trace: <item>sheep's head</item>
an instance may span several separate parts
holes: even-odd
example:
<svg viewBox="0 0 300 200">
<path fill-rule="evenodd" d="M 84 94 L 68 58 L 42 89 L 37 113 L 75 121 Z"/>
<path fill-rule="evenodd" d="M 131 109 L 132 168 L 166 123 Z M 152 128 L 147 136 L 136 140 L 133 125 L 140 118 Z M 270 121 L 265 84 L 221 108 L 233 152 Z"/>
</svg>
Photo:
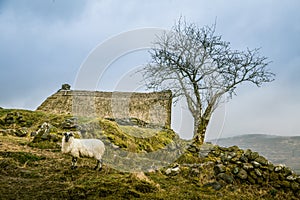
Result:
<svg viewBox="0 0 300 200">
<path fill-rule="evenodd" d="M 70 138 L 70 137 L 74 137 L 75 136 L 71 133 L 68 132 L 64 133 L 65 141 L 66 142 L 68 142 Z"/>
</svg>

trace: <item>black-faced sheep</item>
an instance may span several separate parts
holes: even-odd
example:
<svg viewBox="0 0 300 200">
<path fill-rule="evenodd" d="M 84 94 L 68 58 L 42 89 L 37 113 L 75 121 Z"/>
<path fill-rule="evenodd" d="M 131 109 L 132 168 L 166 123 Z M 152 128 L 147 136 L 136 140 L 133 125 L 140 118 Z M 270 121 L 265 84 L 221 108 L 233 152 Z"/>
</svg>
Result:
<svg viewBox="0 0 300 200">
<path fill-rule="evenodd" d="M 80 157 L 91 157 L 96 159 L 97 160 L 97 164 L 95 168 L 94 167 L 95 170 L 99 169 L 99 172 L 102 168 L 102 157 L 104 153 L 105 149 L 105 145 L 104 144 L 101 140 L 97 139 L 76 139 L 72 133 L 64 133 L 64 135 L 62 139 L 62 147 L 61 149 L 62 153 L 71 154 L 72 156 L 72 164 L 71 168 L 74 169 L 76 168 L 77 160 Z"/>
</svg>

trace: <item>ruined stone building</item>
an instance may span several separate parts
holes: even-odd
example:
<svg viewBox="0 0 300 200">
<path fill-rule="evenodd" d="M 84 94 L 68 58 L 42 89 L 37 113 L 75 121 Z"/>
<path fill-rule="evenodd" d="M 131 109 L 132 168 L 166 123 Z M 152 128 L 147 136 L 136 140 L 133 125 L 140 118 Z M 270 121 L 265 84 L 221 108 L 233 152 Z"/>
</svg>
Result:
<svg viewBox="0 0 300 200">
<path fill-rule="evenodd" d="M 75 90 L 65 89 L 64 87 L 46 99 L 37 109 L 39 111 L 44 111 L 59 114 L 71 114 L 75 116 L 89 116 L 105 118 L 116 118 L 120 119 L 129 118 L 137 118 L 151 124 L 170 127 L 171 123 L 172 91 L 152 92 L 153 93 L 120 92 L 107 92 L 93 91 Z"/>
</svg>

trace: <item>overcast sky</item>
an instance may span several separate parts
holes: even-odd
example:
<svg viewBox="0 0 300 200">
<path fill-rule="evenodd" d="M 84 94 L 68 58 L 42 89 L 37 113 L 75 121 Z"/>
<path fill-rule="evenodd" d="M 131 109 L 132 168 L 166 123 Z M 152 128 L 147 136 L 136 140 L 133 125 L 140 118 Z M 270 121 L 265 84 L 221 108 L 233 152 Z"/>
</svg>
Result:
<svg viewBox="0 0 300 200">
<path fill-rule="evenodd" d="M 300 135 L 300 77 L 300 0 L 253 0 L 249 1 L 239 0 L 186 0 L 155 0 L 151 1 L 141 0 L 88 0 L 0 0 L 0 65 L 1 69 L 0 80 L 0 106 L 6 108 L 21 108 L 34 110 L 49 96 L 58 90 L 63 82 L 73 85 L 82 64 L 95 47 L 115 35 L 135 29 L 150 27 L 156 27 L 169 30 L 180 16 L 184 16 L 187 21 L 195 23 L 200 26 L 210 25 L 217 21 L 217 33 L 222 35 L 223 39 L 231 43 L 232 47 L 240 50 L 248 48 L 261 47 L 261 53 L 273 62 L 268 66 L 276 75 L 276 80 L 260 88 L 245 84 L 238 89 L 236 96 L 217 110 L 211 122 L 206 138 L 224 137 L 243 134 L 258 133 L 281 135 Z M 132 64 L 129 60 L 148 61 L 144 54 L 137 53 L 131 57 L 123 58 L 115 62 L 110 73 L 117 74 L 114 80 L 109 76 L 102 79 L 105 83 L 99 85 L 99 90 L 113 91 L 122 74 L 118 74 L 122 67 L 129 69 Z M 172 110 L 174 118 L 173 128 L 184 138 L 192 137 L 192 122 L 185 105 L 181 104 Z M 144 63 L 134 63 L 135 66 Z"/>
</svg>

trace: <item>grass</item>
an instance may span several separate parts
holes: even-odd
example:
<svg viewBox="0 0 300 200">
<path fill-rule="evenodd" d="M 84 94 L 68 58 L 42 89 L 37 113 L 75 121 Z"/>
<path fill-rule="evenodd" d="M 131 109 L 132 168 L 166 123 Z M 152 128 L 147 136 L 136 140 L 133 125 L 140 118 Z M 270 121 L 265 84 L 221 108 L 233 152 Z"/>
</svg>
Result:
<svg viewBox="0 0 300 200">
<path fill-rule="evenodd" d="M 0 199 L 130 199 L 294 199 L 291 193 L 265 186 L 250 185 L 243 183 L 237 183 L 229 185 L 217 191 L 207 184 L 215 181 L 213 166 L 208 163 L 203 165 L 205 161 L 181 150 L 186 144 L 171 129 L 151 129 L 129 126 L 121 126 L 114 122 L 103 119 L 78 118 L 86 137 L 95 137 L 105 140 L 107 148 L 105 156 L 103 170 L 99 172 L 92 170 L 96 163 L 95 159 L 83 158 L 78 159 L 78 166 L 77 170 L 71 170 L 71 156 L 60 153 L 60 142 L 53 142 L 45 141 L 37 143 L 32 143 L 32 137 L 17 137 L 9 135 L 0 135 Z M 0 109 L 0 129 L 7 129 L 27 126 L 29 131 L 35 131 L 43 122 L 48 121 L 56 128 L 57 134 L 61 136 L 59 132 L 65 131 L 60 124 L 71 117 L 67 115 L 55 115 L 39 112 L 19 110 L 10 110 Z M 175 160 L 169 166 L 165 165 L 151 172 L 141 173 L 136 166 L 142 164 L 146 166 L 153 164 L 152 159 L 160 159 L 156 157 L 139 158 L 146 152 L 154 152 L 160 149 L 166 149 L 165 154 L 169 155 L 174 149 L 178 149 L 182 153 L 174 155 Z M 124 172 L 112 162 L 113 159 L 121 160 L 119 164 L 136 169 L 136 172 Z M 174 165 L 179 162 L 181 171 L 174 174 L 166 175 L 165 171 L 169 167 Z M 12 117 L 15 121 L 10 124 L 5 123 L 5 118 L 8 113 L 13 113 Z M 17 120 L 17 112 L 22 115 L 24 120 Z M 114 149 L 111 144 L 117 145 L 119 150 Z M 116 156 L 116 151 L 122 150 L 120 154 Z M 161 154 L 161 161 L 165 155 Z"/>
<path fill-rule="evenodd" d="M 115 170 L 105 163 L 103 170 L 99 172 L 92 169 L 96 162 L 94 159 L 83 158 L 78 161 L 78 167 L 75 171 L 70 169 L 71 156 L 70 156 L 44 149 L 39 149 L 28 146 L 30 140 L 26 138 L 17 138 L 10 136 L 0 136 L 0 191 L 1 195 L 0 199 L 103 199 L 221 199 L 285 199 L 293 199 L 290 193 L 279 190 L 275 190 L 271 188 L 245 184 L 228 185 L 217 192 L 210 187 L 206 187 L 204 183 L 208 183 L 214 179 L 211 166 L 191 168 L 184 166 L 179 174 L 169 175 L 164 174 L 164 170 L 145 173 L 145 178 L 140 178 L 135 173 L 122 172 Z M 193 173 L 197 169 L 200 173 Z"/>
</svg>

